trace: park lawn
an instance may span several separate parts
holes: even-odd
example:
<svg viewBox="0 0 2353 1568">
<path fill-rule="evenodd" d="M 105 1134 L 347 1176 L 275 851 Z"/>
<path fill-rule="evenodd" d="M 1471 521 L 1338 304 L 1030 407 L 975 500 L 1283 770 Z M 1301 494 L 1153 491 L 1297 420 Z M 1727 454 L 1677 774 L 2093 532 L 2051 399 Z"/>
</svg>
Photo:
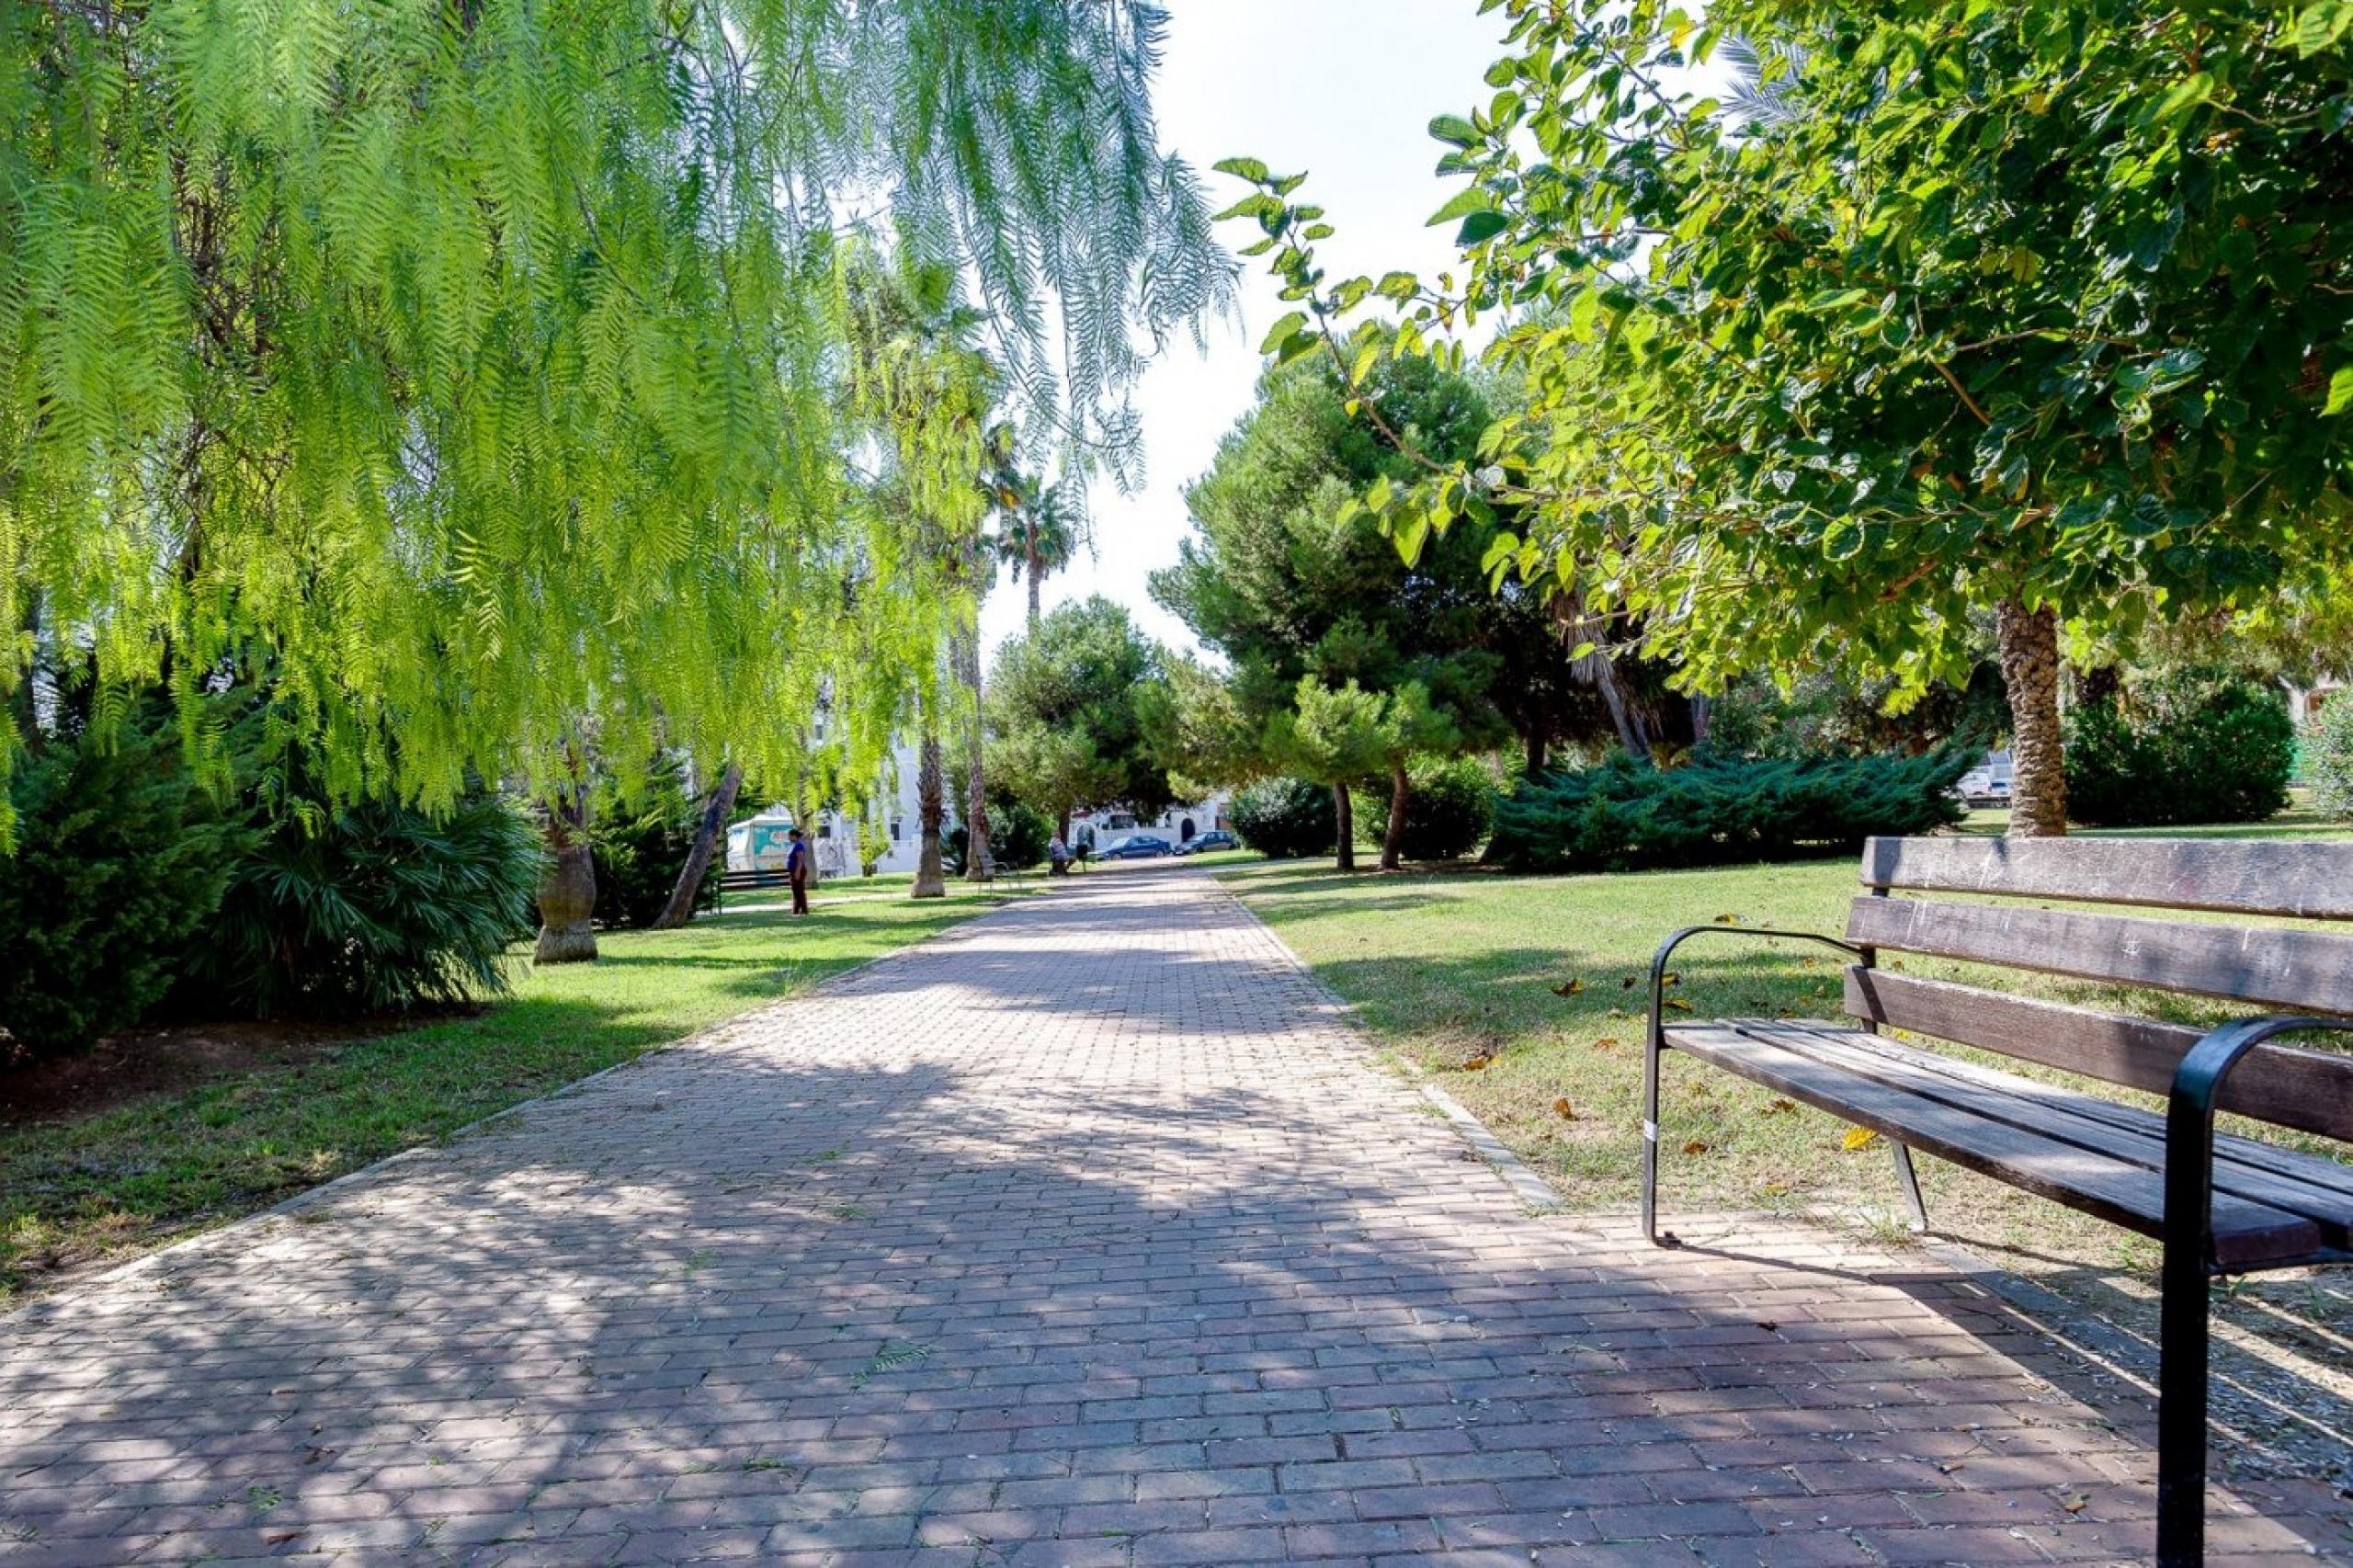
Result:
<svg viewBox="0 0 2353 1568">
<path fill-rule="evenodd" d="M 1852 858 L 1707 870 L 1519 878 L 1464 866 L 1342 877 L 1320 862 L 1275 862 L 1219 874 L 1358 1013 L 1378 1040 L 1458 1098 L 1552 1183 L 1572 1209 L 1622 1209 L 1636 1203 L 1647 966 L 1661 937 L 1680 926 L 1726 923 L 1837 933 L 1857 887 Z M 1892 1236 L 1898 1199 L 1885 1146 L 1847 1147 L 1845 1123 L 1687 1058 L 1668 1057 L 1662 1112 L 1662 1214 L 1733 1210 L 1830 1211 Z M 1676 996 L 1701 1015 L 1841 1017 L 1840 956 L 1826 949 L 1728 936 L 1702 937 L 1677 956 Z M 2155 1244 L 1933 1159 L 1919 1165 L 1936 1230 L 1996 1246 L 2143 1267 L 2155 1258 Z M 2191 1022 L 2218 1016 L 2195 999 L 2129 995 L 2114 987 L 2009 973 L 1994 983 L 2088 1006 L 2142 1009 Z M 1992 978 L 1937 960 L 1890 957 L 1890 964 L 1951 978 Z M 2342 1156 L 2342 1147 L 2288 1136 L 2285 1140 Z M 2312 833 L 2319 824 L 2291 822 L 2270 830 Z M 2006 1069 L 2065 1078 L 1986 1055 Z"/>
<path fill-rule="evenodd" d="M 951 885 L 946 901 L 850 897 L 864 885 L 847 881 L 820 890 L 812 917 L 748 912 L 702 918 L 685 931 L 603 933 L 596 964 L 535 970 L 519 958 L 513 996 L 477 1012 L 332 1048 L 304 1063 L 239 1075 L 80 1119 L 0 1130 L 0 1307 L 63 1270 L 144 1250 L 256 1210 L 402 1150 L 443 1139 L 467 1124 L 932 935 L 1017 895 Z"/>
</svg>

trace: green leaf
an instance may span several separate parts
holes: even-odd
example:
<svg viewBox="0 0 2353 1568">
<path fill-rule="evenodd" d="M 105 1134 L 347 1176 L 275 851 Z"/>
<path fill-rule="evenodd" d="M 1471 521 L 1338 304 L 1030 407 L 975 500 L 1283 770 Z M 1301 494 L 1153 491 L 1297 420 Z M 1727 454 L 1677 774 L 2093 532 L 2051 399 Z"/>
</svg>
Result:
<svg viewBox="0 0 2353 1568">
<path fill-rule="evenodd" d="M 1214 170 L 1256 184 L 1264 185 L 1271 183 L 1272 177 L 1268 166 L 1261 160 L 1246 157 L 1235 157 L 1220 161 L 1213 165 Z"/>
<path fill-rule="evenodd" d="M 2211 74 L 2201 71 L 2175 85 L 2147 114 L 2146 122 L 2153 125 L 2162 125 L 2211 98 L 2216 85 Z"/>
<path fill-rule="evenodd" d="M 1429 121 L 1428 133 L 1432 138 L 1459 147 L 1467 148 L 1476 145 L 1483 139 L 1480 131 L 1468 119 L 1453 115 L 1440 115 Z"/>
<path fill-rule="evenodd" d="M 1502 233 L 1510 226 L 1510 219 L 1506 213 L 1494 211 L 1472 212 L 1463 222 L 1456 237 L 1458 247 L 1468 248 L 1482 244 Z"/>
<path fill-rule="evenodd" d="M 1492 194 L 1483 187 L 1473 186 L 1458 193 L 1434 213 L 1427 222 L 1427 226 L 1436 226 L 1462 218 L 1472 213 L 1494 210 L 1495 205 Z"/>
<path fill-rule="evenodd" d="M 1321 345 L 1321 340 L 1312 333 L 1301 332 L 1295 334 L 1273 350 L 1277 368 L 1288 365 L 1315 351 Z"/>
<path fill-rule="evenodd" d="M 1263 340 L 1259 349 L 1261 355 L 1275 354 L 1285 342 L 1304 331 L 1310 323 L 1306 312 L 1294 311 L 1284 315 L 1270 329 Z"/>
<path fill-rule="evenodd" d="M 2289 31 L 2290 40 L 2302 54 L 2310 55 L 2334 46 L 2353 25 L 2353 0 L 2321 0 L 2299 14 Z"/>
<path fill-rule="evenodd" d="M 2327 415 L 2338 415 L 2353 404 L 2353 365 L 2347 365 L 2337 369 L 2332 376 L 2327 401 L 2323 412 Z"/>
</svg>

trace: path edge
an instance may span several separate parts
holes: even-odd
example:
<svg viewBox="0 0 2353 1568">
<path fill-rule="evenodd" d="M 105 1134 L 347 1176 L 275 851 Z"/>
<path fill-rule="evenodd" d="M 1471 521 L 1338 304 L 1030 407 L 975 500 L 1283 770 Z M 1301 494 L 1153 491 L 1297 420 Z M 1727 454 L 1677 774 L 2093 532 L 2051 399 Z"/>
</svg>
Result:
<svg viewBox="0 0 2353 1568">
<path fill-rule="evenodd" d="M 1569 1211 L 1556 1190 L 1471 1111 L 1430 1079 L 1426 1071 L 1402 1053 L 1385 1048 L 1355 1005 L 1338 994 L 1244 898 L 1232 889 L 1212 870 L 1205 869 L 1195 872 L 1263 931 L 1296 975 L 1320 998 L 1323 1008 L 1343 1020 L 1368 1059 L 1388 1058 L 1410 1086 L 1433 1108 L 1510 1189 L 1529 1215 L 1555 1215 Z"/>
<path fill-rule="evenodd" d="M 197 1231 L 118 1264 L 108 1266 L 0 1312 L 0 1334 L 32 1320 L 75 1291 L 136 1279 L 157 1269 L 176 1254 L 191 1251 L 244 1230 L 294 1217 L 325 1200 L 329 1194 L 489 1131 L 494 1124 L 544 1105 L 574 1097 L 597 1083 L 663 1055 L 692 1046 L 785 1003 L 802 1001 L 933 943 L 947 940 L 983 922 L 1028 904 L 1030 899 L 1051 890 L 1041 889 L 979 912 L 949 927 L 900 945 L 825 977 L 805 990 L 778 996 L 676 1039 L 653 1045 L 634 1055 L 449 1130 L 435 1142 L 415 1144 L 292 1194 L 270 1205 Z"/>
</svg>

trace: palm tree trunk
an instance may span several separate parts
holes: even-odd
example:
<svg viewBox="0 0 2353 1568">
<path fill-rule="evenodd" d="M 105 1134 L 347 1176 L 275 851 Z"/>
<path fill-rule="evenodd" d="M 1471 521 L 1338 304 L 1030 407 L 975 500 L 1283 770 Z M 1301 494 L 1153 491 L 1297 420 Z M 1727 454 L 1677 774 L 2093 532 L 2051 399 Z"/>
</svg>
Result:
<svg viewBox="0 0 2353 1568">
<path fill-rule="evenodd" d="M 672 894 L 651 928 L 666 930 L 683 927 L 692 917 L 717 845 L 738 796 L 743 777 L 741 764 L 731 762 L 708 799 L 690 849 Z"/>
<path fill-rule="evenodd" d="M 1391 799 L 1380 860 L 1380 869 L 1392 871 L 1400 869 L 1402 842 L 1411 786 L 1408 772 L 1402 762 L 1392 764 Z"/>
<path fill-rule="evenodd" d="M 1042 566 L 1040 555 L 1034 550 L 1029 555 L 1027 563 L 1028 619 L 1028 629 L 1034 634 L 1040 619 Z"/>
<path fill-rule="evenodd" d="M 984 728 L 982 707 L 983 686 L 977 619 L 972 628 L 961 640 L 959 654 L 962 676 L 971 693 L 972 711 L 968 756 L 970 771 L 969 791 L 965 812 L 967 838 L 965 879 L 973 882 L 988 881 L 994 874 L 984 777 Z"/>
<path fill-rule="evenodd" d="M 2014 774 L 2008 835 L 2022 837 L 2060 836 L 2065 835 L 2067 809 L 2063 746 L 2059 704 L 2061 671 L 2056 612 L 2048 604 L 2031 612 L 2018 599 L 2005 597 L 1996 607 L 1997 640 L 2012 722 Z"/>
<path fill-rule="evenodd" d="M 594 960 L 598 953 L 592 921 L 597 895 L 592 847 L 586 831 L 587 809 L 585 790 L 576 783 L 550 805 L 548 836 L 551 858 L 536 899 L 543 921 L 534 951 L 537 963 L 555 964 Z"/>
<path fill-rule="evenodd" d="M 1601 642 L 1601 623 L 1588 619 L 1580 599 L 1569 592 L 1555 593 L 1550 608 L 1560 634 L 1575 646 L 1590 642 L 1593 649 L 1572 666 L 1578 678 L 1597 687 L 1604 699 L 1624 750 L 1640 760 L 1651 759 L 1651 739 L 1640 710 L 1625 688 L 1609 651 Z"/>
<path fill-rule="evenodd" d="M 941 851 L 941 833 L 944 815 L 944 790 L 940 745 L 935 715 L 926 709 L 918 779 L 920 837 L 919 865 L 910 897 L 919 900 L 945 897 L 947 892 Z"/>
<path fill-rule="evenodd" d="M 1336 869 L 1350 872 L 1355 871 L 1353 807 L 1347 785 L 1344 782 L 1336 782 L 1331 786 L 1334 794 L 1336 825 Z"/>
</svg>

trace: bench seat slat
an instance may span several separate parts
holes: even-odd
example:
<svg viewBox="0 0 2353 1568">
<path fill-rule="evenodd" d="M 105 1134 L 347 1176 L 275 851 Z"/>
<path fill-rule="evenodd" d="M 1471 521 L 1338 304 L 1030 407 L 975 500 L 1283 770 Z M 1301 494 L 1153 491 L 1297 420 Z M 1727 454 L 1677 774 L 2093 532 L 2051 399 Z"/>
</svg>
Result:
<svg viewBox="0 0 2353 1568">
<path fill-rule="evenodd" d="M 2143 1233 L 2161 1234 L 2164 1207 L 2160 1176 L 2138 1164 L 1972 1112 L 1893 1084 L 1875 1080 L 1776 1040 L 1773 1033 L 1790 1025 L 1754 1020 L 1678 1026 L 1666 1030 L 1667 1044 L 1901 1142 Z M 2217 1258 L 2228 1267 L 2307 1256 L 2321 1247 L 2320 1224 L 2305 1216 L 2220 1192 L 2212 1207 Z M 1812 1028 L 1838 1030 L 1837 1023 L 1816 1022 Z"/>
<path fill-rule="evenodd" d="M 1773 1033 L 1774 1042 L 1965 1109 L 2161 1173 L 2165 1157 L 2163 1118 L 2142 1110 L 1909 1047 L 1844 1026 L 1795 1023 Z M 2321 1224 L 2326 1244 L 2344 1246 L 2353 1230 L 2353 1167 L 2285 1150 L 2270 1150 L 2278 1161 L 2250 1157 L 2267 1146 L 2236 1137 L 2216 1137 L 2215 1190 L 2310 1217 Z"/>
<path fill-rule="evenodd" d="M 1927 892 L 1964 892 L 2308 918 L 2353 919 L 2353 842 L 2261 842 L 2179 839 L 2017 839 L 1977 837 L 1870 838 L 1865 846 L 1860 875 L 1866 886 Z"/>
<path fill-rule="evenodd" d="M 2158 1094 L 2167 1093 L 2181 1059 L 2204 1033 L 2199 1028 L 2143 1019 L 1943 981 L 1853 965 L 1846 970 L 1845 1006 L 1854 1017 Z M 2221 1108 L 2278 1125 L 2341 1139 L 2353 1139 L 2353 1055 L 2270 1042 L 2259 1047 L 2225 1080 Z"/>
<path fill-rule="evenodd" d="M 2307 929 L 2217 926 L 2054 910 L 1863 896 L 1851 904 L 1847 939 L 1864 946 L 2067 975 L 2103 982 L 2242 1000 L 2310 1012 L 2353 1014 L 2353 937 Z"/>
</svg>

